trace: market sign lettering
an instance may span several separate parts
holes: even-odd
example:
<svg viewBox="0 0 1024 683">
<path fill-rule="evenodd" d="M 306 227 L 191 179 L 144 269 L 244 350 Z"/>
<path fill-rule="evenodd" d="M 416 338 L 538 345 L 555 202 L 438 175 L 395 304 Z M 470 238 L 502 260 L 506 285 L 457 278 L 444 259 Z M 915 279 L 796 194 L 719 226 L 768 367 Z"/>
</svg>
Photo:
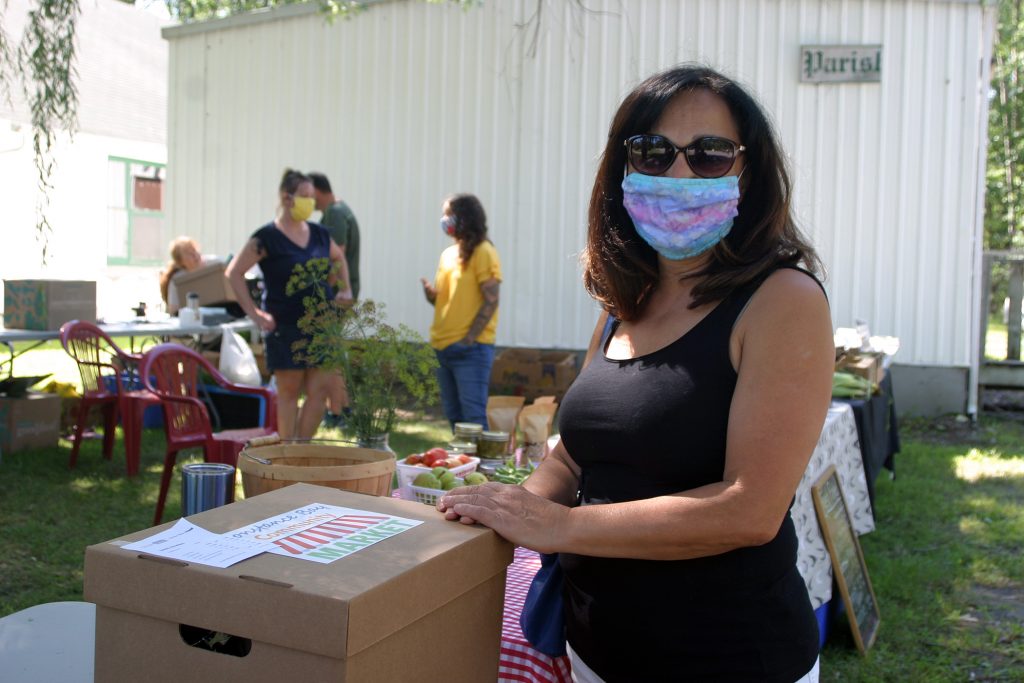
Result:
<svg viewBox="0 0 1024 683">
<path fill-rule="evenodd" d="M 801 47 L 800 82 L 822 83 L 845 82 L 879 82 L 881 78 L 882 45 L 814 45 Z"/>
</svg>

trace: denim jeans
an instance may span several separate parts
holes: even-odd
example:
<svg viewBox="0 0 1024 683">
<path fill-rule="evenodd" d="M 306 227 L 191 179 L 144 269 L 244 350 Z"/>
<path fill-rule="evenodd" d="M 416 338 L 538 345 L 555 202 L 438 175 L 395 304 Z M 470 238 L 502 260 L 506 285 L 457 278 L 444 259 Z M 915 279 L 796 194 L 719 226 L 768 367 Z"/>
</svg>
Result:
<svg viewBox="0 0 1024 683">
<path fill-rule="evenodd" d="M 489 390 L 490 373 L 495 353 L 494 345 L 477 343 L 470 345 L 456 343 L 436 352 L 440 366 L 437 371 L 442 403 L 445 414 L 452 426 L 457 422 L 466 422 L 479 423 L 487 430 L 486 407 Z"/>
</svg>

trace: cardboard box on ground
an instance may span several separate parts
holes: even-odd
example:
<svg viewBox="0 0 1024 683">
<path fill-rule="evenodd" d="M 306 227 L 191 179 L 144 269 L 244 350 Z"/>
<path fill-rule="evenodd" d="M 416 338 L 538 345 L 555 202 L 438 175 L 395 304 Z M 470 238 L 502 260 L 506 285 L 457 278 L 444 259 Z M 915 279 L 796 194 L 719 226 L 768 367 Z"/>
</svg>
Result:
<svg viewBox="0 0 1024 683">
<path fill-rule="evenodd" d="M 530 400 L 542 395 L 552 395 L 560 402 L 565 392 L 574 380 L 578 372 L 575 353 L 569 352 L 543 352 L 537 349 L 510 348 L 502 351 L 496 356 L 492 368 L 490 383 L 490 393 L 497 395 L 518 395 Z"/>
<path fill-rule="evenodd" d="M 12 398 L 0 395 L 0 452 L 11 453 L 34 448 L 47 448 L 56 446 L 58 442 L 61 414 L 61 400 L 59 395 L 29 392 L 25 397 Z"/>
<path fill-rule="evenodd" d="M 419 503 L 357 494 L 299 483 L 191 517 L 189 521 L 218 534 L 315 502 L 423 520 L 423 524 L 326 565 L 267 553 L 223 569 L 153 558 L 120 549 L 119 545 L 151 536 L 152 529 L 86 548 L 84 599 L 97 604 L 95 682 L 145 679 L 156 681 L 235 681 L 279 683 L 296 679 L 353 683 L 414 680 L 418 683 L 474 683 L 497 679 L 506 568 L 513 560 L 512 546 L 487 528 L 445 522 L 436 511 Z M 251 640 L 251 648 L 243 655 L 225 654 L 187 645 L 180 630 L 187 625 Z"/>
<path fill-rule="evenodd" d="M 75 319 L 95 322 L 97 317 L 96 302 L 96 282 L 90 281 L 37 280 L 4 280 L 4 327 L 11 329 L 42 330 L 57 330 L 66 322 Z"/>
</svg>

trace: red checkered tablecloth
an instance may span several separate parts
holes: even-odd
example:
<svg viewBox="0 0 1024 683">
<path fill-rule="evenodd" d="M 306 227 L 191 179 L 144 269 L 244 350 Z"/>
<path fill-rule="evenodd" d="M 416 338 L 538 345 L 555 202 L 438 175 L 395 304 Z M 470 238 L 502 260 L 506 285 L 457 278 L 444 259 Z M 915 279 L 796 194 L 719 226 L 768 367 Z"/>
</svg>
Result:
<svg viewBox="0 0 1024 683">
<path fill-rule="evenodd" d="M 523 604 L 532 579 L 540 567 L 540 557 L 533 551 L 517 546 L 513 563 L 507 573 L 498 682 L 503 683 L 571 683 L 570 667 L 568 657 L 552 658 L 534 649 L 527 641 L 520 627 L 519 620 Z"/>
</svg>

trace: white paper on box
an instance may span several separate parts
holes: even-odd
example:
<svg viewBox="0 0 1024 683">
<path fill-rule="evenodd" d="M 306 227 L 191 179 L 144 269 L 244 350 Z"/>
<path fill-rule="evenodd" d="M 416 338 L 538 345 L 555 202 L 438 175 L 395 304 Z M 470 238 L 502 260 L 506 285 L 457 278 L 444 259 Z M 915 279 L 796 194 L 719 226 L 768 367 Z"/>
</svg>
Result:
<svg viewBox="0 0 1024 683">
<path fill-rule="evenodd" d="M 264 552 L 269 549 L 270 543 L 260 543 L 250 539 L 233 539 L 207 531 L 183 519 L 179 519 L 171 528 L 140 541 L 122 546 L 125 549 L 192 563 L 224 568 Z"/>
<path fill-rule="evenodd" d="M 344 507 L 314 503 L 217 535 L 180 518 L 171 528 L 143 540 L 122 547 L 126 549 L 177 560 L 223 568 L 265 552 L 322 563 L 329 563 L 421 524 L 421 521 Z"/>
</svg>

